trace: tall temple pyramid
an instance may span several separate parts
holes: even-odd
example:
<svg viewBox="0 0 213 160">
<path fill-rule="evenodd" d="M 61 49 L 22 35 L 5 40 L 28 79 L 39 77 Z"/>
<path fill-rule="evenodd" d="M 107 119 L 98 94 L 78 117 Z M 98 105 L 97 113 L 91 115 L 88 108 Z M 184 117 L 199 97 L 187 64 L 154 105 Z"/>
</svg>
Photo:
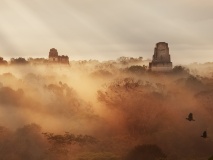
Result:
<svg viewBox="0 0 213 160">
<path fill-rule="evenodd" d="M 154 53 L 152 62 L 149 63 L 149 69 L 152 71 L 161 71 L 165 72 L 173 70 L 172 69 L 172 64 L 170 56 L 169 51 L 168 43 L 164 42 L 159 42 L 158 44 L 157 42 L 155 49 L 154 48 Z"/>
</svg>

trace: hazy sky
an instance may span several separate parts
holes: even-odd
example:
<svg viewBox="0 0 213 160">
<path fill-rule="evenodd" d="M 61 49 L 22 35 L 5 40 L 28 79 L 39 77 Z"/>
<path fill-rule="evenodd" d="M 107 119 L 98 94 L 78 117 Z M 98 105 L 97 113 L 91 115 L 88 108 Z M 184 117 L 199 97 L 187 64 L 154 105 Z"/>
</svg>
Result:
<svg viewBox="0 0 213 160">
<path fill-rule="evenodd" d="M 6 58 L 15 57 L 47 57 L 50 48 L 57 48 L 59 54 L 65 54 L 70 56 L 70 59 L 97 59 L 102 60 L 115 59 L 121 56 L 126 56 L 152 58 L 154 48 L 156 42 L 164 41 L 169 43 L 171 57 L 173 62 L 177 64 L 184 63 L 213 61 L 213 0 L 207 0 L 198 1 L 192 0 L 0 0 L 0 55 Z"/>
</svg>

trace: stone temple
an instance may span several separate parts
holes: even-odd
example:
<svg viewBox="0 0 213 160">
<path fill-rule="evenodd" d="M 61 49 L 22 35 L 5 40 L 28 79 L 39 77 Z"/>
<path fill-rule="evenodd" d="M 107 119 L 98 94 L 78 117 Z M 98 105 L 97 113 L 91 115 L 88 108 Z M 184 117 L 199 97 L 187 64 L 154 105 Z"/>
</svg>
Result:
<svg viewBox="0 0 213 160">
<path fill-rule="evenodd" d="M 168 43 L 164 42 L 159 42 L 158 44 L 157 42 L 155 49 L 154 48 L 154 53 L 153 57 L 152 62 L 149 63 L 149 69 L 152 71 L 160 71 L 167 72 L 172 70 L 172 64 L 170 56 L 169 51 Z"/>
<path fill-rule="evenodd" d="M 58 51 L 54 48 L 52 48 L 51 50 L 50 48 L 49 55 L 49 62 L 55 63 L 68 64 L 69 64 L 69 57 L 68 56 L 60 55 L 62 56 L 58 55 Z"/>
</svg>

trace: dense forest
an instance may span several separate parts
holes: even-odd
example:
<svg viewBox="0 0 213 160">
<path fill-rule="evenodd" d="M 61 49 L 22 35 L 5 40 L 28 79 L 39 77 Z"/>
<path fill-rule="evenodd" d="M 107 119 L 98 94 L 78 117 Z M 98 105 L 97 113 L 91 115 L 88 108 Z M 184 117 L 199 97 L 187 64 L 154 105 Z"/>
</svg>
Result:
<svg viewBox="0 0 213 160">
<path fill-rule="evenodd" d="M 122 57 L 114 61 L 101 62 L 92 60 L 86 61 L 71 61 L 69 65 L 31 63 L 25 59 L 13 60 L 10 65 L 5 64 L 0 66 L 0 159 L 3 160 L 144 160 L 155 160 L 159 159 L 176 160 L 205 160 L 212 159 L 213 153 L 213 63 L 199 64 L 195 63 L 187 66 L 174 66 L 171 72 L 162 73 L 149 71 L 145 61 L 140 57 L 135 59 Z M 194 122 L 187 120 L 189 113 L 193 113 Z M 207 133 L 207 138 L 201 137 L 205 130 Z M 36 61 L 43 63 L 43 58 Z"/>
</svg>

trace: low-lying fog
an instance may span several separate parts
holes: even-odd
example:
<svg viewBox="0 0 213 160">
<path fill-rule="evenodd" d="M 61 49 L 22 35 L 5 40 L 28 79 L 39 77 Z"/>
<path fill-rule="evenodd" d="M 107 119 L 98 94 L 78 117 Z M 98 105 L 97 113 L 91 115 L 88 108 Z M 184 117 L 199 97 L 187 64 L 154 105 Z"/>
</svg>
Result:
<svg viewBox="0 0 213 160">
<path fill-rule="evenodd" d="M 62 65 L 16 65 L 0 66 L 0 160 L 7 160 L 108 160 L 137 160 L 137 156 L 147 160 L 151 159 L 162 158 L 170 160 L 202 160 L 210 158 L 213 154 L 213 64 L 209 62 L 208 66 L 195 64 L 188 66 L 176 66 L 171 73 L 154 73 L 147 71 L 145 66 L 139 66 L 136 64 L 115 62 L 80 61 L 82 62 L 71 62 L 70 66 Z M 195 121 L 187 121 L 188 113 L 193 113 Z M 208 138 L 205 139 L 200 136 L 206 131 Z M 144 152 L 147 148 L 152 156 Z"/>
</svg>

